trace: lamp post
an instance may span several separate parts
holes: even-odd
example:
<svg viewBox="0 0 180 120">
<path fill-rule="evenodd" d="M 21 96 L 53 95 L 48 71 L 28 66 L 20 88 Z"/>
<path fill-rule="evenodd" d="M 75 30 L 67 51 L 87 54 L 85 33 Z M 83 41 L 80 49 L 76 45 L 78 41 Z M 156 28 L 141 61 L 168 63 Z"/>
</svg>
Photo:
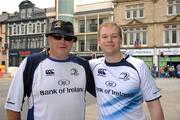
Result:
<svg viewBox="0 0 180 120">
<path fill-rule="evenodd" d="M 158 59 L 158 77 L 160 77 L 160 50 L 159 48 Z"/>
</svg>

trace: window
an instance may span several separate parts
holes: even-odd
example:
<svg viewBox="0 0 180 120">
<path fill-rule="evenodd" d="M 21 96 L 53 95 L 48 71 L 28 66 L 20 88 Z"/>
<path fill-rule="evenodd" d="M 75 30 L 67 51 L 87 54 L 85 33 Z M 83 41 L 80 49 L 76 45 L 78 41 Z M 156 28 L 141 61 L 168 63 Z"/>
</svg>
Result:
<svg viewBox="0 0 180 120">
<path fill-rule="evenodd" d="M 79 33 L 84 33 L 85 31 L 85 21 L 83 20 L 79 20 L 78 23 L 78 29 Z"/>
<path fill-rule="evenodd" d="M 20 42 L 22 41 L 20 39 L 16 39 L 17 47 L 17 49 L 20 49 L 21 47 Z"/>
<path fill-rule="evenodd" d="M 134 39 L 133 35 L 133 32 L 130 32 L 130 45 L 133 45 L 134 42 L 133 37 Z"/>
<path fill-rule="evenodd" d="M 124 33 L 123 36 L 123 45 L 125 45 L 126 47 L 127 43 L 127 33 Z"/>
<path fill-rule="evenodd" d="M 88 51 L 97 51 L 97 40 L 95 39 L 90 39 L 92 40 L 87 40 L 87 46 L 86 44 L 87 50 Z"/>
<path fill-rule="evenodd" d="M 28 8 L 27 11 L 27 16 L 28 18 L 32 17 L 32 8 Z"/>
<path fill-rule="evenodd" d="M 87 35 L 86 46 L 86 51 L 97 51 L 97 35 Z"/>
<path fill-rule="evenodd" d="M 79 40 L 79 50 L 80 52 L 84 52 L 85 51 L 84 48 L 84 40 Z"/>
<path fill-rule="evenodd" d="M 126 6 L 126 19 L 142 18 L 144 17 L 144 5 L 140 4 L 141 5 L 130 5 Z"/>
<path fill-rule="evenodd" d="M 45 23 L 41 23 L 41 33 L 44 33 L 45 29 L 44 31 L 45 27 Z"/>
<path fill-rule="evenodd" d="M 20 26 L 18 24 L 17 29 L 17 34 L 20 34 Z"/>
<path fill-rule="evenodd" d="M 33 33 L 35 33 L 35 24 L 33 24 Z"/>
<path fill-rule="evenodd" d="M 10 25 L 9 30 L 9 35 L 12 35 L 12 27 Z"/>
<path fill-rule="evenodd" d="M 24 26 L 25 27 L 26 26 L 22 25 L 21 26 L 21 34 L 24 34 L 25 30 Z"/>
<path fill-rule="evenodd" d="M 34 48 L 34 39 L 32 38 L 30 42 L 32 42 L 30 44 L 30 48 Z"/>
<path fill-rule="evenodd" d="M 17 31 L 16 30 L 16 25 L 13 25 L 13 33 L 15 36 Z"/>
<path fill-rule="evenodd" d="M 78 51 L 83 52 L 85 51 L 85 36 L 77 36 L 78 40 Z"/>
<path fill-rule="evenodd" d="M 24 9 L 22 9 L 20 13 L 21 14 L 21 18 L 26 18 L 26 10 Z"/>
<path fill-rule="evenodd" d="M 180 44 L 180 25 L 167 25 L 166 27 L 165 25 L 164 36 L 164 44 L 167 45 L 176 45 Z"/>
<path fill-rule="evenodd" d="M 37 29 L 37 33 L 40 33 L 40 23 L 37 23 L 37 27 L 36 25 Z"/>
<path fill-rule="evenodd" d="M 32 33 L 32 26 L 31 22 L 28 26 L 28 32 L 31 33 Z"/>
<path fill-rule="evenodd" d="M 25 38 L 21 40 L 22 45 L 22 49 L 27 49 L 26 46 L 26 39 Z"/>
<path fill-rule="evenodd" d="M 100 26 L 103 22 L 104 23 L 108 21 L 108 18 L 106 17 L 102 18 L 100 18 L 99 20 L 99 24 Z"/>
<path fill-rule="evenodd" d="M 142 44 L 145 45 L 147 44 L 147 32 L 144 31 L 143 34 L 143 39 Z"/>
<path fill-rule="evenodd" d="M 27 25 L 25 25 L 25 34 L 27 34 Z"/>
<path fill-rule="evenodd" d="M 168 44 L 170 40 L 169 39 L 169 32 L 167 31 L 165 31 L 165 44 Z"/>
<path fill-rule="evenodd" d="M 180 13 L 180 0 L 168 0 L 168 10 L 167 8 L 168 12 L 168 15 L 175 15 Z"/>
<path fill-rule="evenodd" d="M 28 49 L 32 48 L 31 47 L 31 38 L 28 38 L 27 41 L 28 42 L 27 45 L 28 45 Z"/>
<path fill-rule="evenodd" d="M 86 32 L 97 32 L 97 19 L 88 19 L 86 25 L 87 23 L 86 27 L 87 25 Z"/>
<path fill-rule="evenodd" d="M 17 49 L 17 43 L 16 39 L 12 40 L 11 41 L 11 48 L 13 49 Z"/>
<path fill-rule="evenodd" d="M 147 28 L 123 28 L 123 35 L 124 39 L 123 42 L 123 46 L 130 46 L 134 47 L 132 46 L 138 47 L 147 45 Z"/>
<path fill-rule="evenodd" d="M 37 48 L 43 48 L 44 46 L 43 37 L 41 36 L 38 42 L 39 42 L 39 47 Z"/>
<path fill-rule="evenodd" d="M 172 32 L 172 43 L 177 43 L 177 39 L 176 36 L 177 35 L 176 32 L 178 31 L 174 30 Z"/>
</svg>

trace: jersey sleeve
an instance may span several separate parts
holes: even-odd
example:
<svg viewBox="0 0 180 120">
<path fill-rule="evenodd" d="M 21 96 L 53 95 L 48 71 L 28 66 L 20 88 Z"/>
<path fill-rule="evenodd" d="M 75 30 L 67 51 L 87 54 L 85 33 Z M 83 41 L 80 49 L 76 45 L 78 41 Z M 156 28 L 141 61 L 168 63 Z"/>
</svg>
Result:
<svg viewBox="0 0 180 120">
<path fill-rule="evenodd" d="M 15 74 L 15 75 L 10 85 L 8 93 L 7 98 L 5 105 L 5 109 L 8 109 L 13 111 L 20 112 L 22 108 L 23 100 L 23 95 L 24 91 L 23 93 L 24 88 L 23 83 L 23 72 L 26 65 L 27 58 L 25 58 L 21 63 Z"/>
<path fill-rule="evenodd" d="M 143 61 L 142 64 L 140 68 L 140 72 L 141 84 L 141 88 L 143 91 L 143 96 L 145 101 L 151 101 L 157 99 L 161 97 L 159 88 L 157 86 L 155 80 L 152 76 L 147 66 Z"/>
<path fill-rule="evenodd" d="M 86 69 L 87 69 L 86 73 L 87 71 L 86 75 L 87 73 L 86 78 L 87 82 L 86 85 L 86 89 L 89 93 L 95 97 L 96 97 L 95 84 L 94 77 L 92 73 L 92 71 L 90 67 L 89 63 L 88 61 L 86 67 L 87 65 Z"/>
</svg>

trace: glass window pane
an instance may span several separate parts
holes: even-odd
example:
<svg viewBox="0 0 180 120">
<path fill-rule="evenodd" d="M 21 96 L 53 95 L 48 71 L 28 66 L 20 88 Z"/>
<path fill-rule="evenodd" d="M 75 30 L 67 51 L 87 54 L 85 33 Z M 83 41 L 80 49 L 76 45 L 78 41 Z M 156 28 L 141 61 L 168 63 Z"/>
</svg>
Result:
<svg viewBox="0 0 180 120">
<path fill-rule="evenodd" d="M 173 4 L 173 0 L 168 0 L 168 4 Z"/>
<path fill-rule="evenodd" d="M 37 23 L 37 27 L 36 25 L 37 29 L 37 33 L 40 33 L 40 23 Z"/>
<path fill-rule="evenodd" d="M 147 43 L 147 33 L 145 32 L 143 32 L 143 45 L 146 45 Z"/>
<path fill-rule="evenodd" d="M 126 17 L 129 18 L 130 18 L 130 11 L 127 11 L 127 13 Z"/>
<path fill-rule="evenodd" d="M 173 6 L 169 6 L 168 9 L 168 14 L 173 14 Z"/>
<path fill-rule="evenodd" d="M 127 45 L 127 33 L 124 33 L 124 39 L 123 44 L 126 45 Z"/>
<path fill-rule="evenodd" d="M 137 11 L 135 9 L 133 12 L 133 18 L 136 18 L 137 16 Z"/>
<path fill-rule="evenodd" d="M 97 35 L 87 35 L 86 46 L 86 50 L 89 51 L 97 51 Z"/>
<path fill-rule="evenodd" d="M 172 32 L 172 43 L 176 43 L 177 42 L 176 38 L 177 40 L 176 35 L 176 31 L 174 29 Z"/>
<path fill-rule="evenodd" d="M 176 13 L 180 13 L 180 4 L 179 4 L 177 5 L 176 6 Z"/>
<path fill-rule="evenodd" d="M 83 20 L 79 20 L 78 23 L 78 30 L 80 33 L 84 33 L 85 31 L 85 21 Z"/>
<path fill-rule="evenodd" d="M 133 32 L 131 32 L 130 35 L 130 45 L 133 45 Z"/>
<path fill-rule="evenodd" d="M 141 13 L 139 13 L 141 18 L 142 16 L 143 18 L 144 14 L 143 9 L 142 8 L 139 12 Z"/>
<path fill-rule="evenodd" d="M 166 44 L 169 43 L 169 31 L 165 31 L 165 42 Z"/>
</svg>

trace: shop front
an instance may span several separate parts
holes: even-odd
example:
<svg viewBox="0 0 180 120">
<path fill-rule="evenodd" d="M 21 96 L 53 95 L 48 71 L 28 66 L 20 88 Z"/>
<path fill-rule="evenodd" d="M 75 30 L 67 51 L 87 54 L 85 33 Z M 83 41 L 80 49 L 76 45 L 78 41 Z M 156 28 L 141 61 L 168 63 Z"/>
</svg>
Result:
<svg viewBox="0 0 180 120">
<path fill-rule="evenodd" d="M 18 67 L 24 58 L 33 53 L 36 53 L 41 51 L 43 50 L 39 48 L 37 49 L 31 49 L 27 50 L 26 48 L 26 50 L 20 49 L 13 50 L 9 50 L 9 67 L 16 67 L 14 66 Z"/>
<path fill-rule="evenodd" d="M 157 54 L 158 58 L 158 62 L 160 67 L 166 66 L 169 65 L 167 66 L 172 66 L 176 67 L 179 63 L 180 65 L 180 48 L 160 48 L 162 49 L 157 49 L 158 56 Z"/>
<path fill-rule="evenodd" d="M 125 54 L 128 54 L 134 56 L 134 57 L 142 59 L 146 64 L 149 68 L 151 68 L 153 64 L 153 62 L 154 50 L 152 49 L 130 49 L 126 50 Z"/>
<path fill-rule="evenodd" d="M 158 63 L 159 72 L 159 76 L 166 77 L 173 77 L 177 76 L 176 73 L 177 69 L 176 71 L 178 65 L 180 64 L 180 48 L 159 48 L 161 49 L 157 49 Z"/>
</svg>

